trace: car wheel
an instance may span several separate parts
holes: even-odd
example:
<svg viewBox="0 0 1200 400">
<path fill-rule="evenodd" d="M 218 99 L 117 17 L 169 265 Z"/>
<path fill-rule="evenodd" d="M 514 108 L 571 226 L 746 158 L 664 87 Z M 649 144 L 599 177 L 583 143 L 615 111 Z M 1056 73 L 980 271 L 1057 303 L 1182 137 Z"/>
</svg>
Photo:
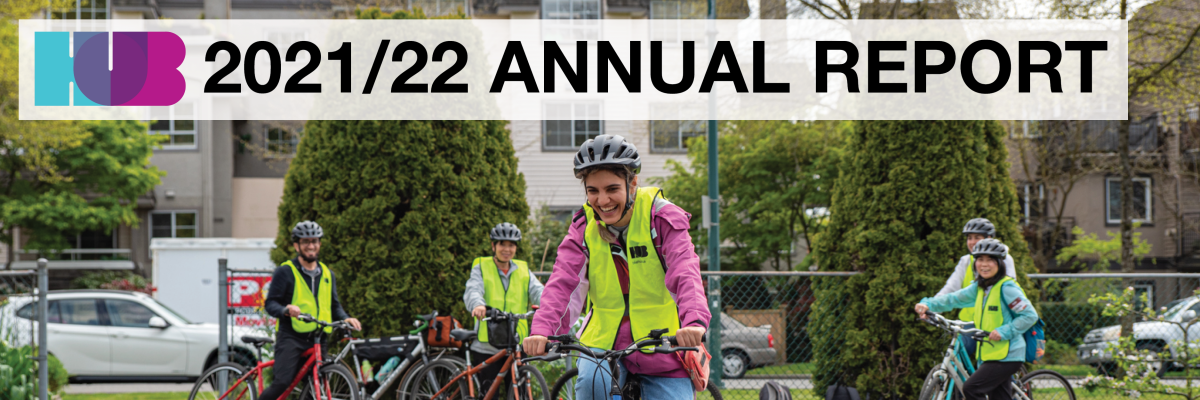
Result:
<svg viewBox="0 0 1200 400">
<path fill-rule="evenodd" d="M 748 370 L 750 365 L 749 357 L 741 350 L 733 349 L 722 350 L 722 358 L 723 374 L 725 378 L 735 379 L 743 377 Z"/>
<path fill-rule="evenodd" d="M 1167 363 L 1162 360 L 1159 353 L 1163 351 L 1160 345 L 1153 343 L 1140 343 L 1136 345 L 1136 350 L 1147 352 L 1146 365 L 1150 370 L 1154 372 L 1157 377 L 1162 378 L 1167 371 Z"/>
</svg>

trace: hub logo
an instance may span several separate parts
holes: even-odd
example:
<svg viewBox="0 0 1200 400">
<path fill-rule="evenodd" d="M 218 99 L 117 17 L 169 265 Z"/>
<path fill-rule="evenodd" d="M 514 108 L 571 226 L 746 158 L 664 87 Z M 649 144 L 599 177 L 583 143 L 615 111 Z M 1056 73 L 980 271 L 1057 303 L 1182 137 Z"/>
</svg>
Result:
<svg viewBox="0 0 1200 400">
<path fill-rule="evenodd" d="M 112 71 L 109 70 L 109 32 L 74 32 L 74 57 L 71 56 L 70 32 L 35 32 L 35 106 L 68 106 L 70 101 L 70 83 L 74 83 L 74 106 L 163 106 L 176 104 L 183 96 L 186 86 L 184 77 L 177 69 L 184 60 L 186 49 L 181 38 L 172 32 L 112 32 Z"/>
</svg>

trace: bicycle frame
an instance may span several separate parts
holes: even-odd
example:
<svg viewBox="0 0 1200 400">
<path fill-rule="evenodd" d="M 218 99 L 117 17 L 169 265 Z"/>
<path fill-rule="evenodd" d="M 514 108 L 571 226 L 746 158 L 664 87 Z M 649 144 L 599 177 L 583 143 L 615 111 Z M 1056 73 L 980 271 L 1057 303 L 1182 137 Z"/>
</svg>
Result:
<svg viewBox="0 0 1200 400">
<path fill-rule="evenodd" d="M 314 392 L 319 393 L 324 392 L 325 398 L 332 398 L 331 392 L 327 386 L 323 392 L 322 390 L 319 377 L 319 365 L 323 365 L 321 354 L 321 345 L 318 343 L 311 348 L 307 350 L 303 353 L 302 357 L 306 357 L 306 362 L 287 389 L 281 394 L 280 398 L 286 398 L 304 378 L 306 374 L 311 371 L 311 376 L 314 383 Z M 262 375 L 262 371 L 266 368 L 274 365 L 276 360 L 272 360 L 264 362 L 259 362 L 254 369 L 244 374 L 228 389 L 217 400 L 224 400 L 230 395 L 234 388 L 246 381 L 247 378 L 253 376 L 255 381 L 250 384 L 257 384 L 258 390 L 261 393 L 264 388 Z M 241 400 L 247 389 L 243 389 L 233 400 Z"/>
<path fill-rule="evenodd" d="M 947 383 L 946 390 L 946 400 L 950 400 L 956 386 L 960 388 L 964 386 L 967 378 L 975 372 L 974 365 L 969 362 L 970 359 L 967 351 L 961 341 L 961 337 L 957 335 L 952 339 L 951 345 L 947 349 L 942 362 L 942 367 L 943 371 L 954 371 Z"/>
<path fill-rule="evenodd" d="M 468 393 L 471 398 L 476 398 L 476 391 L 474 385 L 474 381 L 468 378 L 478 373 L 483 369 L 498 362 L 502 359 L 504 363 L 500 371 L 482 399 L 491 399 L 495 395 L 503 381 L 502 377 L 509 377 L 515 389 L 517 385 L 516 378 L 517 374 L 508 374 L 521 365 L 520 359 L 509 353 L 508 349 L 503 349 L 493 355 L 480 364 L 460 373 L 453 378 L 438 391 L 432 398 L 436 399 L 443 395 L 447 390 L 453 387 L 461 380 L 467 379 Z"/>
</svg>

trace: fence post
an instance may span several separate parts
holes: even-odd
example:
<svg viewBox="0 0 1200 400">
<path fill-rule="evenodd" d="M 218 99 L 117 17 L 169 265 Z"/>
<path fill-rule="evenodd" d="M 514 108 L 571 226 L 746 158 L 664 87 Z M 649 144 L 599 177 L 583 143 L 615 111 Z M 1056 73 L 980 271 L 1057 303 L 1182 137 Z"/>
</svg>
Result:
<svg viewBox="0 0 1200 400">
<path fill-rule="evenodd" d="M 228 277 L 227 258 L 222 257 L 218 261 L 219 319 L 218 317 L 219 332 L 218 355 L 218 363 L 224 363 L 229 361 L 228 356 Z"/>
<path fill-rule="evenodd" d="M 48 292 L 48 261 L 44 258 L 37 259 L 38 299 L 38 375 L 39 389 L 38 396 L 39 400 L 48 400 L 48 389 L 49 385 L 48 368 L 47 324 L 48 304 L 47 298 Z"/>
</svg>

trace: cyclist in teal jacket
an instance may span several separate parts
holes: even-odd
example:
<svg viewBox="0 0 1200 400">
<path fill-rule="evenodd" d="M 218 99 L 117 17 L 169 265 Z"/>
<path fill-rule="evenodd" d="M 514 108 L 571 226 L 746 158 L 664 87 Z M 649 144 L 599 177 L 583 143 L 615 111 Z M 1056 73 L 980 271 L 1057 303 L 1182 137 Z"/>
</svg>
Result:
<svg viewBox="0 0 1200 400">
<path fill-rule="evenodd" d="M 976 359 L 980 361 L 979 369 L 964 383 L 963 393 L 966 400 L 1010 400 L 1012 395 L 1009 381 L 1024 363 L 1026 350 L 1023 334 L 1037 322 L 1038 315 L 1020 287 L 1012 278 L 999 271 L 1007 255 L 1007 246 L 994 239 L 985 239 L 978 242 L 972 252 L 975 259 L 976 278 L 968 287 L 951 293 L 923 299 L 914 307 L 920 318 L 925 318 L 925 311 L 943 312 L 961 308 L 975 308 L 974 322 L 977 328 L 990 332 L 989 340 L 976 343 L 975 348 L 966 350 L 976 353 Z"/>
</svg>

